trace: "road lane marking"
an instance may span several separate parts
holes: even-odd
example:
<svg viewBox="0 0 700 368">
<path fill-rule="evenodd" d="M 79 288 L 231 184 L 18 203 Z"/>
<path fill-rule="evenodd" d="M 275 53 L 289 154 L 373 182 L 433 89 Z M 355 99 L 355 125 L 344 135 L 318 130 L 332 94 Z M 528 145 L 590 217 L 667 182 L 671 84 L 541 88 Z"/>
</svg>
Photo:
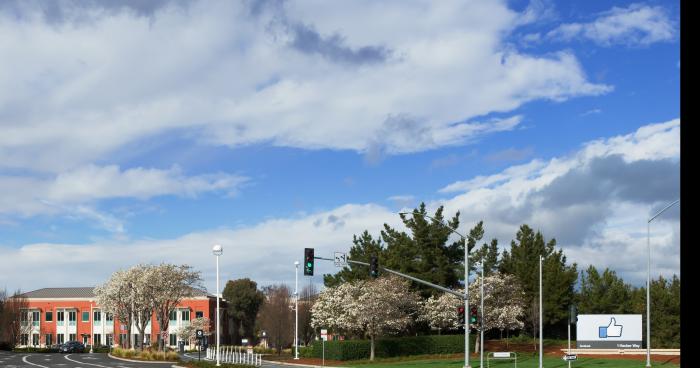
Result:
<svg viewBox="0 0 700 368">
<path fill-rule="evenodd" d="M 23 356 L 22 361 L 23 361 L 28 364 L 31 365 L 44 368 L 49 368 L 49 367 L 33 363 L 29 362 L 27 359 L 28 355 L 24 355 L 26 356 Z"/>
<path fill-rule="evenodd" d="M 72 362 L 84 365 L 89 365 L 104 368 L 112 368 L 108 366 L 91 363 L 82 362 L 77 360 L 70 359 L 69 356 L 72 354 L 67 354 L 69 355 L 64 356 L 64 358 Z"/>
</svg>

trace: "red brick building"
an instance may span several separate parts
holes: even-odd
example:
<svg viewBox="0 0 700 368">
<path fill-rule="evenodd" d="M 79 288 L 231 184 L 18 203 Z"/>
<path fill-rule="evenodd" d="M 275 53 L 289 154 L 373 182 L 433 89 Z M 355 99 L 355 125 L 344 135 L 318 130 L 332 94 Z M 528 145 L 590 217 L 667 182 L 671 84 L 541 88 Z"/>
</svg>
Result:
<svg viewBox="0 0 700 368">
<path fill-rule="evenodd" d="M 70 341 L 80 341 L 87 345 L 103 346 L 126 346 L 127 339 L 131 339 L 132 344 L 138 336 L 138 331 L 134 325 L 132 329 L 132 336 L 127 336 L 127 326 L 114 318 L 108 313 L 102 310 L 98 304 L 92 287 L 77 287 L 75 288 L 46 288 L 24 293 L 23 297 L 27 298 L 28 305 L 25 313 L 21 314 L 22 331 L 20 338 L 20 346 L 35 346 L 44 347 Z M 181 339 L 177 335 L 179 328 L 189 325 L 191 320 L 201 317 L 209 318 L 212 322 L 211 332 L 215 331 L 216 296 L 198 290 L 195 296 L 180 303 L 170 316 L 168 336 L 165 340 L 167 346 L 176 347 Z M 147 346 L 156 341 L 159 327 L 154 313 L 146 327 L 144 342 Z M 221 335 L 223 344 L 227 333 L 226 303 L 221 299 Z M 210 341 L 215 339 L 213 332 Z"/>
</svg>

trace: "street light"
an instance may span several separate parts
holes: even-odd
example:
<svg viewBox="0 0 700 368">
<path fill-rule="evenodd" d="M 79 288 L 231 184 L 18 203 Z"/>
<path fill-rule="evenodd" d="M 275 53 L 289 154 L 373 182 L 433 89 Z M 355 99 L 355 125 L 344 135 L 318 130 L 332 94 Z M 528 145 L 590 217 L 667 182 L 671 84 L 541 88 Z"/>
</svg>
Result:
<svg viewBox="0 0 700 368">
<path fill-rule="evenodd" d="M 298 354 L 298 269 L 299 261 L 294 261 L 295 269 L 295 293 L 294 291 L 295 299 L 295 335 L 294 339 L 295 349 L 295 355 L 294 359 L 297 360 L 299 359 Z"/>
<path fill-rule="evenodd" d="M 215 244 L 212 249 L 213 253 L 216 257 L 216 288 L 217 292 L 216 295 L 217 299 L 216 314 L 216 366 L 220 366 L 220 309 L 220 304 L 219 275 L 219 256 L 221 256 L 223 252 L 222 246 L 218 244 Z"/>
<path fill-rule="evenodd" d="M 648 269 L 646 291 L 646 299 L 647 324 L 646 323 L 647 337 L 646 342 L 647 348 L 647 356 L 646 367 L 651 367 L 650 356 L 650 323 L 651 325 L 650 316 L 650 280 L 651 258 L 650 235 L 650 223 L 657 217 L 674 205 L 679 203 L 680 199 L 678 199 L 668 205 L 656 214 L 649 219 L 647 223 L 647 234 L 648 256 Z"/>
<path fill-rule="evenodd" d="M 468 275 L 469 268 L 468 267 L 468 245 L 466 237 L 441 221 L 434 218 L 428 215 L 417 212 L 400 212 L 399 215 L 420 215 L 442 224 L 445 227 L 452 232 L 460 236 L 464 242 L 465 274 L 465 292 L 464 296 L 465 310 L 464 330 L 465 328 L 465 363 L 464 368 L 471 368 L 469 361 L 469 323 L 468 318 L 466 313 L 469 309 L 468 300 L 468 288 L 469 284 Z"/>
</svg>

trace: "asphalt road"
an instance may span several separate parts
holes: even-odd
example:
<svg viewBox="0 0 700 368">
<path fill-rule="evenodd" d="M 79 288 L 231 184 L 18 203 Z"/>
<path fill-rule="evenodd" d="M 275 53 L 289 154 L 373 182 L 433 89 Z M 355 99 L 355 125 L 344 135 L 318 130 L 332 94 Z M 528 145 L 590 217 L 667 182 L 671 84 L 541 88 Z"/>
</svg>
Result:
<svg viewBox="0 0 700 368">
<path fill-rule="evenodd" d="M 146 363 L 122 361 L 108 357 L 107 354 L 101 353 L 65 354 L 53 353 L 49 354 L 31 353 L 19 353 L 0 351 L 0 368 L 170 368 L 174 363 Z M 262 368 L 291 368 L 287 365 L 281 365 L 270 362 L 263 362 Z M 187 354 L 196 361 L 196 354 Z"/>
<path fill-rule="evenodd" d="M 129 362 L 113 359 L 103 353 L 65 354 L 53 353 L 49 354 L 29 353 L 17 353 L 0 351 L 0 367 L 5 368 L 167 368 L 171 367 L 174 363 L 143 363 Z"/>
</svg>

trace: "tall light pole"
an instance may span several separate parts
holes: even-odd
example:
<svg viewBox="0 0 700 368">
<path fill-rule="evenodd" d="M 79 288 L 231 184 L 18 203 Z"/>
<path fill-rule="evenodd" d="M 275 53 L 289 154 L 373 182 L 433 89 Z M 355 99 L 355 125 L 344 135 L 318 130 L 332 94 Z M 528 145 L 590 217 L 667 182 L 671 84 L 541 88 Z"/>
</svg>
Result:
<svg viewBox="0 0 700 368">
<path fill-rule="evenodd" d="M 442 224 L 446 228 L 452 232 L 460 236 L 464 242 L 465 276 L 465 284 L 464 299 L 465 309 L 464 318 L 465 340 L 465 363 L 464 368 L 471 368 L 469 361 L 469 324 L 468 315 L 469 311 L 468 298 L 468 288 L 469 284 L 468 275 L 469 270 L 468 263 L 468 247 L 467 238 L 463 235 L 441 221 L 428 215 L 417 212 L 400 212 L 399 215 L 420 215 Z"/>
<path fill-rule="evenodd" d="M 650 356 L 650 323 L 651 325 L 650 316 L 650 284 L 651 276 L 650 278 L 651 260 L 650 233 L 650 223 L 664 212 L 676 204 L 679 203 L 680 199 L 678 199 L 668 205 L 656 214 L 649 219 L 647 223 L 647 235 L 648 257 L 648 269 L 646 289 L 646 307 L 647 317 L 646 322 L 647 337 L 646 341 L 647 349 L 647 354 L 646 367 L 651 367 Z"/>
<path fill-rule="evenodd" d="M 484 281 L 484 265 L 483 258 L 482 256 L 481 267 L 481 280 L 480 284 L 481 304 L 480 335 L 480 368 L 483 368 L 483 361 L 484 339 Z"/>
<path fill-rule="evenodd" d="M 217 299 L 216 312 L 216 366 L 220 366 L 220 293 L 219 286 L 220 288 L 219 275 L 219 256 L 221 256 L 223 252 L 222 246 L 217 244 L 213 246 L 213 253 L 216 257 L 216 295 Z"/>
<path fill-rule="evenodd" d="M 543 368 L 543 335 L 542 337 L 543 329 L 543 322 L 542 317 L 543 319 L 542 292 L 542 264 L 543 258 L 540 254 L 539 261 L 539 368 Z"/>
<path fill-rule="evenodd" d="M 297 360 L 299 359 L 298 354 L 298 297 L 298 268 L 299 262 L 295 260 L 295 293 L 294 291 L 295 299 L 295 335 L 294 339 L 295 349 L 295 355 L 294 359 Z"/>
</svg>

